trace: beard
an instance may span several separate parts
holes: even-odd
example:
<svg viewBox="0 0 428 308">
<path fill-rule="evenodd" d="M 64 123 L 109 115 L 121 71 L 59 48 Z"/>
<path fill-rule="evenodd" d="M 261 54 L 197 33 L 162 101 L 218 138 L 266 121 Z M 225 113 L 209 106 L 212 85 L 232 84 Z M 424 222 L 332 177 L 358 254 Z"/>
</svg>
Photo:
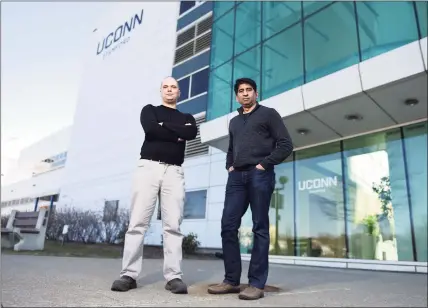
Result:
<svg viewBox="0 0 428 308">
<path fill-rule="evenodd" d="M 248 100 L 246 101 L 242 101 L 241 105 L 245 108 L 250 108 L 255 104 L 255 100 Z"/>
</svg>

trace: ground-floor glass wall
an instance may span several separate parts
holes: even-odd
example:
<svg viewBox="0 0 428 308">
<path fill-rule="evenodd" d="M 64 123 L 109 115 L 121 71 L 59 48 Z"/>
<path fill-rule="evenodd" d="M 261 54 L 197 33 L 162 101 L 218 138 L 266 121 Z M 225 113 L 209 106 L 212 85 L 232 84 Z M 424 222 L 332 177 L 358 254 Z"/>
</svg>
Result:
<svg viewBox="0 0 428 308">
<path fill-rule="evenodd" d="M 427 121 L 400 128 L 397 128 L 297 151 L 284 163 L 276 167 L 276 186 L 272 197 L 270 213 L 270 253 L 274 255 L 400 261 L 427 261 Z M 243 218 L 240 231 L 241 253 L 250 253 L 252 246 L 252 224 L 250 208 Z"/>
</svg>

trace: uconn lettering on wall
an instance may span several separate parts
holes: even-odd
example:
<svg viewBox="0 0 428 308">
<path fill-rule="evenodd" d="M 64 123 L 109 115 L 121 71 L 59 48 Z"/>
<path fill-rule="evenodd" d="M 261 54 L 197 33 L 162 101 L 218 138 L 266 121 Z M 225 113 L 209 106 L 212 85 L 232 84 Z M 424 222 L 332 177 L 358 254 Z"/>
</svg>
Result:
<svg viewBox="0 0 428 308">
<path fill-rule="evenodd" d="M 122 24 L 121 24 L 113 31 L 108 34 L 102 41 L 98 43 L 97 50 L 97 56 L 103 54 L 103 58 L 109 55 L 123 45 L 129 42 L 130 38 L 130 34 L 135 28 L 137 26 L 141 25 L 143 17 L 143 10 L 141 10 L 140 14 L 136 14 Z"/>
<path fill-rule="evenodd" d="M 325 188 L 328 188 L 333 186 L 337 186 L 338 182 L 337 176 L 332 177 L 318 178 L 317 178 L 298 182 L 298 187 L 300 191 L 310 190 L 325 191 Z"/>
</svg>

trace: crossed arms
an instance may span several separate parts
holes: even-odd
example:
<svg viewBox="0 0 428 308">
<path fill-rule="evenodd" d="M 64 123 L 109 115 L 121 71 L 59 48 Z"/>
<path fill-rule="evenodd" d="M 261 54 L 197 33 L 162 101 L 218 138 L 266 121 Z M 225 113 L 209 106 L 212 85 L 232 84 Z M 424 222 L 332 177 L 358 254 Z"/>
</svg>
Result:
<svg viewBox="0 0 428 308">
<path fill-rule="evenodd" d="M 196 138 L 197 133 L 197 129 L 196 122 L 193 116 L 189 114 L 186 115 L 186 124 L 182 125 L 173 123 L 160 123 L 157 121 L 153 105 L 146 105 L 142 110 L 140 116 L 140 122 L 145 132 L 147 140 L 158 140 L 174 142 L 182 142 L 186 140 L 191 140 Z"/>
</svg>

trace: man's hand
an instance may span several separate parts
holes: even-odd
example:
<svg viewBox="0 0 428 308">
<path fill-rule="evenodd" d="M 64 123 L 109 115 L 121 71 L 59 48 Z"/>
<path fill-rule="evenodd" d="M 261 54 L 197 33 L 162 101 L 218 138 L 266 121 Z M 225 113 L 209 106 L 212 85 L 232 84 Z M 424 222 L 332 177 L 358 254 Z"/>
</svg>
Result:
<svg viewBox="0 0 428 308">
<path fill-rule="evenodd" d="M 232 165 L 228 170 L 228 172 L 232 172 L 234 169 L 234 168 Z"/>
<path fill-rule="evenodd" d="M 259 163 L 256 167 L 256 169 L 258 169 L 264 171 L 265 170 Z"/>
</svg>

